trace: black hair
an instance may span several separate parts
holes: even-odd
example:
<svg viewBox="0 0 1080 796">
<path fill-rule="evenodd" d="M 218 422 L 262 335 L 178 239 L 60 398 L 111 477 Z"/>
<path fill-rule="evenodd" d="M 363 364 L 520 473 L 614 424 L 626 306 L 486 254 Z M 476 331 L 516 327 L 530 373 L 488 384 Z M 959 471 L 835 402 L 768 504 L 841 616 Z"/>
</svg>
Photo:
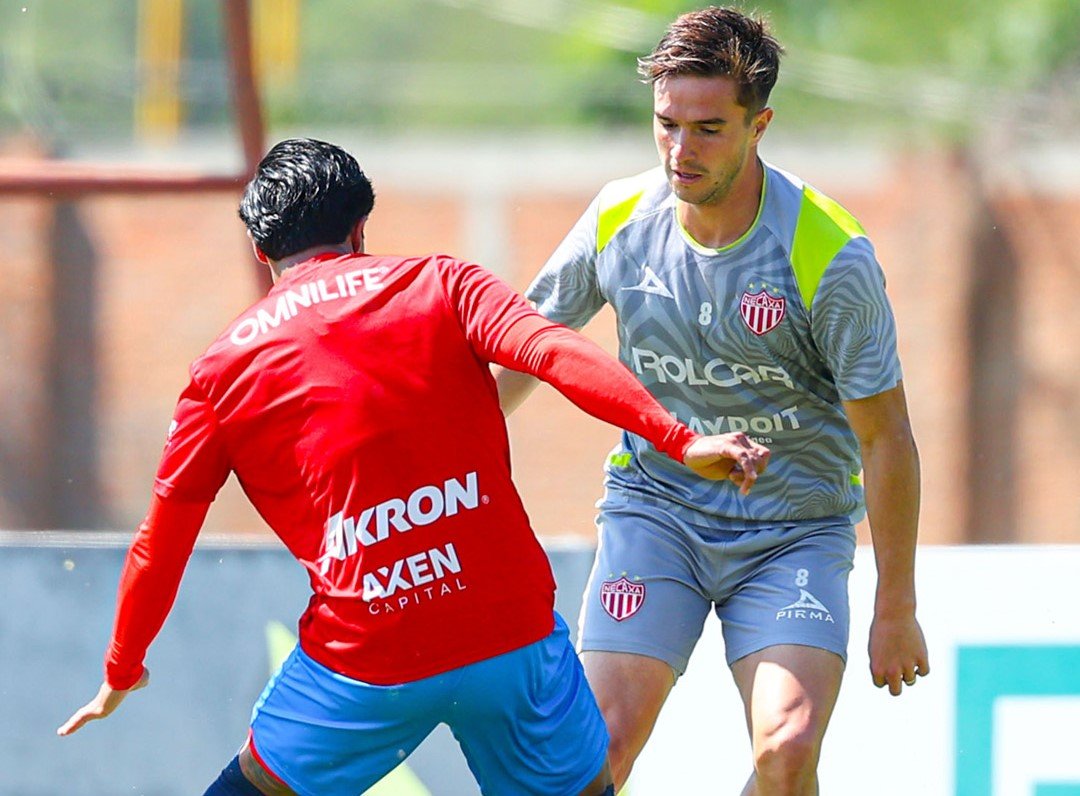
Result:
<svg viewBox="0 0 1080 796">
<path fill-rule="evenodd" d="M 357 162 L 348 152 L 333 144 L 309 138 L 293 138 L 277 143 L 259 163 L 255 175 L 246 187 L 239 208 L 239 215 L 258 247 L 272 260 L 279 260 L 312 247 L 340 243 L 346 239 L 356 222 L 370 214 L 374 204 L 374 189 Z"/>
</svg>

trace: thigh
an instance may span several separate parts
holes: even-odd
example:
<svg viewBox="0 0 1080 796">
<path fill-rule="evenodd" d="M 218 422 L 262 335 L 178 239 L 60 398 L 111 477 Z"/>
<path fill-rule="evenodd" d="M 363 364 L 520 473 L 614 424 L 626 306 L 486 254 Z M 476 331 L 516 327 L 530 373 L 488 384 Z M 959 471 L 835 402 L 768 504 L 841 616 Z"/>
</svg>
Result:
<svg viewBox="0 0 1080 796">
<path fill-rule="evenodd" d="M 375 686 L 339 675 L 308 657 L 298 646 L 270 681 L 252 712 L 250 750 L 265 769 L 301 796 L 355 796 L 377 782 L 412 752 L 440 721 L 440 713 L 455 682 L 455 672 L 397 686 Z"/>
<path fill-rule="evenodd" d="M 609 734 L 571 643 L 566 623 L 556 614 L 555 629 L 549 637 L 517 650 L 463 668 L 462 684 L 454 693 L 454 704 L 448 722 L 484 794 L 579 794 L 604 770 Z"/>
<path fill-rule="evenodd" d="M 586 676 L 599 704 L 611 737 L 610 760 L 617 783 L 623 782 L 651 734 L 661 710 L 675 682 L 675 673 L 666 662 L 646 656 L 624 653 L 602 652 L 584 652 L 582 656 Z"/>
<path fill-rule="evenodd" d="M 730 546 L 729 556 L 738 562 L 736 585 L 715 610 L 722 623 L 728 665 L 749 654 L 778 645 L 801 645 L 828 651 L 845 661 L 849 632 L 848 576 L 854 562 L 855 535 L 849 524 L 749 532 Z"/>
<path fill-rule="evenodd" d="M 599 544 L 593 568 L 583 598 L 579 647 L 584 652 L 628 653 L 662 660 L 679 674 L 683 673 L 702 630 L 712 602 L 700 586 L 698 554 L 693 545 L 694 538 L 680 518 L 661 508 L 643 503 L 618 503 L 609 499 L 599 515 Z"/>
<path fill-rule="evenodd" d="M 798 645 L 779 645 L 756 652 L 742 658 L 730 668 L 743 701 L 748 728 L 755 750 L 771 739 L 800 737 L 818 749 L 837 699 L 845 663 L 834 653 L 822 649 Z"/>
</svg>

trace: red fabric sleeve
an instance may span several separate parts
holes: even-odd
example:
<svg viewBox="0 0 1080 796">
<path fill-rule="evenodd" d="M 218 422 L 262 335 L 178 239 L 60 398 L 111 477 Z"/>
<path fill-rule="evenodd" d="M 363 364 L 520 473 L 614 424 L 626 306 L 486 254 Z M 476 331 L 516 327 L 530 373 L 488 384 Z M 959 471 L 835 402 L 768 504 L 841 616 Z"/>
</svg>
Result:
<svg viewBox="0 0 1080 796">
<path fill-rule="evenodd" d="M 187 562 L 210 503 L 189 503 L 164 499 L 154 494 L 146 517 L 140 526 L 126 557 L 121 575 L 113 633 L 105 658 L 105 681 L 115 689 L 131 688 L 141 678 L 146 650 L 161 628 L 173 604 Z"/>
<path fill-rule="evenodd" d="M 442 257 L 438 262 L 445 291 L 471 346 L 482 359 L 488 362 L 496 361 L 502 339 L 509 328 L 522 318 L 537 315 L 524 298 L 492 273 L 477 265 Z"/>
<path fill-rule="evenodd" d="M 682 464 L 686 449 L 698 436 L 670 414 L 623 365 L 582 335 L 566 327 L 553 323 L 535 313 L 517 321 L 503 337 L 495 361 L 505 367 L 529 373 L 551 384 L 577 406 L 593 416 L 645 438 L 661 452 Z"/>
<path fill-rule="evenodd" d="M 181 578 L 210 504 L 230 471 L 224 444 L 213 409 L 205 394 L 193 379 L 179 398 L 160 463 L 148 512 L 138 529 L 126 558 L 121 575 L 113 633 L 105 659 L 105 679 L 114 688 L 127 689 L 141 677 L 146 650 L 159 631 L 174 602 Z"/>
<path fill-rule="evenodd" d="M 179 398 L 154 484 L 154 492 L 160 497 L 192 502 L 212 501 L 231 470 L 225 446 L 212 405 L 199 385 L 193 378 Z"/>
<path fill-rule="evenodd" d="M 527 372 L 551 384 L 577 406 L 593 416 L 645 438 L 659 450 L 681 463 L 687 446 L 698 436 L 673 418 L 624 366 L 588 339 L 564 326 L 549 321 L 534 311 L 523 297 L 491 273 L 476 265 L 445 260 L 443 273 L 448 296 L 463 325 L 468 340 L 481 357 L 511 369 Z"/>
</svg>

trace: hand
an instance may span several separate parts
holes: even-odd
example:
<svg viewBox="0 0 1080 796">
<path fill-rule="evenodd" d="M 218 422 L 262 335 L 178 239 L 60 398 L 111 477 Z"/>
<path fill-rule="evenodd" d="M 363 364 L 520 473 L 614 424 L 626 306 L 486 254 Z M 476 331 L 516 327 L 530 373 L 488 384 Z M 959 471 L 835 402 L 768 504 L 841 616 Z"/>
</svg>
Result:
<svg viewBox="0 0 1080 796">
<path fill-rule="evenodd" d="M 712 480 L 730 480 L 739 487 L 742 494 L 748 494 L 759 474 L 765 471 L 771 452 L 765 447 L 753 442 L 742 432 L 699 437 L 686 449 L 683 463 L 700 476 Z"/>
<path fill-rule="evenodd" d="M 876 615 L 871 625 L 869 645 L 870 665 L 874 685 L 880 688 L 887 685 L 892 696 L 900 696 L 903 685 L 915 686 L 916 677 L 926 676 L 930 670 L 926 645 L 922 630 L 913 613 L 902 617 L 881 617 Z"/>
<path fill-rule="evenodd" d="M 105 682 L 103 682 L 96 696 L 88 703 L 75 712 L 57 731 L 58 736 L 66 736 L 72 734 L 90 721 L 105 718 L 115 710 L 129 693 L 144 687 L 149 683 L 149 670 L 145 668 L 138 682 L 129 689 L 114 689 Z"/>
</svg>

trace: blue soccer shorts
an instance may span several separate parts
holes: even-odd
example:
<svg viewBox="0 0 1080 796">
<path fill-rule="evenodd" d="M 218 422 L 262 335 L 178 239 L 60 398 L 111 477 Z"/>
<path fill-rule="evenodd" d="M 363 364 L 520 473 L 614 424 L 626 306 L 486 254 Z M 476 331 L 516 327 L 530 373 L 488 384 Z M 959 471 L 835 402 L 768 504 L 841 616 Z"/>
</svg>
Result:
<svg viewBox="0 0 1080 796">
<path fill-rule="evenodd" d="M 624 652 L 649 656 L 667 662 L 678 676 L 684 672 L 711 608 L 721 621 L 727 664 L 758 651 L 779 644 L 795 644 L 830 650 L 846 661 L 849 626 L 848 577 L 853 565 L 856 535 L 848 518 L 835 518 L 737 531 L 717 531 L 703 514 L 655 500 L 645 500 L 609 488 L 597 520 L 600 534 L 599 547 L 582 605 L 580 650 Z"/>
<path fill-rule="evenodd" d="M 442 722 L 449 726 L 484 794 L 535 794 L 541 796 L 577 794 L 598 775 L 607 757 L 608 732 L 569 638 L 566 622 L 556 613 L 554 630 L 547 638 L 513 651 L 418 681 L 389 686 L 374 686 L 339 674 L 312 660 L 298 645 L 266 687 L 254 708 L 250 732 L 255 754 L 271 772 L 301 796 L 359 796 L 397 766 Z"/>
</svg>

